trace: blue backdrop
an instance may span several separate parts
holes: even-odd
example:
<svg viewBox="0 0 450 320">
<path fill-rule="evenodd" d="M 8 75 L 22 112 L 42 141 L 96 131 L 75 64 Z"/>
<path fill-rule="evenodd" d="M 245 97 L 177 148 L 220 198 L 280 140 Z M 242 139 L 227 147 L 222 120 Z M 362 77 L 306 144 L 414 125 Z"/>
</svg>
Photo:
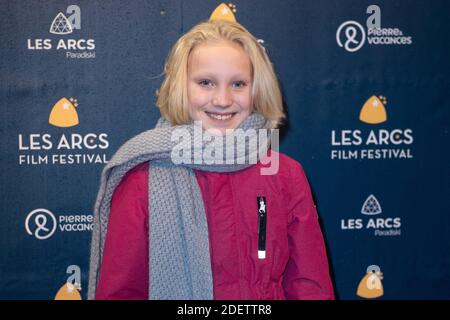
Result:
<svg viewBox="0 0 450 320">
<path fill-rule="evenodd" d="M 450 90 L 449 73 L 450 2 L 446 0 L 423 1 L 377 0 L 326 0 L 278 1 L 262 0 L 225 3 L 237 20 L 261 40 L 274 64 L 281 83 L 289 120 L 283 131 L 280 149 L 303 164 L 310 181 L 327 244 L 336 294 L 339 299 L 450 299 L 450 200 L 449 139 L 450 103 L 446 96 Z M 154 1 L 0 1 L 0 139 L 1 143 L 0 272 L 0 299 L 53 299 L 66 282 L 80 285 L 74 292 L 86 298 L 89 246 L 92 227 L 92 213 L 101 170 L 120 145 L 136 134 L 154 126 L 159 115 L 155 102 L 165 58 L 176 39 L 198 22 L 208 19 L 221 1 L 180 0 Z M 375 274 L 378 285 L 364 282 L 373 264 L 381 270 Z M 367 288 L 357 292 L 360 283 Z"/>
</svg>

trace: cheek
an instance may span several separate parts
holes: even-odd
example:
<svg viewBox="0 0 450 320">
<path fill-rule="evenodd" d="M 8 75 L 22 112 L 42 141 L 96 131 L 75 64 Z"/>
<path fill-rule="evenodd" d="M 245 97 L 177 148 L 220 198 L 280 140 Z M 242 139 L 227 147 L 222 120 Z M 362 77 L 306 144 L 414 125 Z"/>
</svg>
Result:
<svg viewBox="0 0 450 320">
<path fill-rule="evenodd" d="M 246 93 L 248 94 L 242 95 L 236 98 L 237 99 L 239 104 L 243 110 L 250 112 L 252 111 L 253 105 L 252 97 L 250 93 Z"/>
<path fill-rule="evenodd" d="M 198 109 L 208 103 L 209 99 L 208 95 L 205 92 L 201 90 L 190 89 L 188 92 L 188 100 L 191 111 L 192 110 Z"/>
</svg>

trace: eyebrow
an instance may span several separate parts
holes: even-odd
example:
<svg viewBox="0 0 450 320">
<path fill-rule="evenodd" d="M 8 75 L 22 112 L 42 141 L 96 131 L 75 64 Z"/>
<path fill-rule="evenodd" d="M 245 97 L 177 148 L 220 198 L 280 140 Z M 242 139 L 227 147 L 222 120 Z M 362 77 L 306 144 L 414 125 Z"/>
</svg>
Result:
<svg viewBox="0 0 450 320">
<path fill-rule="evenodd" d="M 194 73 L 193 74 L 191 77 L 196 79 L 205 78 L 212 79 L 216 79 L 216 76 L 213 74 L 208 72 L 204 73 L 200 71 Z M 249 78 L 243 74 L 239 73 L 232 76 L 231 75 L 231 79 L 238 80 L 243 80 L 250 81 L 252 80 L 251 76 L 251 74 Z"/>
</svg>

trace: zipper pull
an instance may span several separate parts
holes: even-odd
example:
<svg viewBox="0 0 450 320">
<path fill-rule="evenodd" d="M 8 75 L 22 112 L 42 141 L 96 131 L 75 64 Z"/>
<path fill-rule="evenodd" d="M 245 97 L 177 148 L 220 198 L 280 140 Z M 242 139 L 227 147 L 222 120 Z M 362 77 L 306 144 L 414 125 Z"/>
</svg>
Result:
<svg viewBox="0 0 450 320">
<path fill-rule="evenodd" d="M 262 196 L 258 196 L 257 198 L 258 218 L 258 259 L 265 259 L 266 257 L 266 225 L 267 215 L 266 198 Z"/>
</svg>

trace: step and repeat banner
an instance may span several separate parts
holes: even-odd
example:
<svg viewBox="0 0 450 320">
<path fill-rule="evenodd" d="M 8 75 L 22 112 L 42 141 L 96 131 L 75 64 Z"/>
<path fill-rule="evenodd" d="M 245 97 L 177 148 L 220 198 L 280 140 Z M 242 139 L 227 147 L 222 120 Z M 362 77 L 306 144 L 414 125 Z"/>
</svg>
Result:
<svg viewBox="0 0 450 320">
<path fill-rule="evenodd" d="M 272 59 L 282 87 L 288 120 L 281 133 L 281 151 L 298 160 L 304 167 L 310 182 L 326 241 L 337 299 L 450 299 L 450 170 L 449 165 L 450 75 L 450 2 L 446 0 L 421 1 L 393 0 L 332 0 L 240 1 L 228 2 L 196 0 L 72 1 L 14 1 L 0 0 L 0 139 L 1 143 L 0 272 L 0 299 L 86 299 L 89 250 L 93 219 L 93 210 L 101 170 L 121 144 L 138 133 L 153 127 L 160 115 L 155 105 L 156 91 L 161 83 L 164 60 L 175 41 L 191 27 L 215 14 L 237 20 L 258 38 Z"/>
</svg>

